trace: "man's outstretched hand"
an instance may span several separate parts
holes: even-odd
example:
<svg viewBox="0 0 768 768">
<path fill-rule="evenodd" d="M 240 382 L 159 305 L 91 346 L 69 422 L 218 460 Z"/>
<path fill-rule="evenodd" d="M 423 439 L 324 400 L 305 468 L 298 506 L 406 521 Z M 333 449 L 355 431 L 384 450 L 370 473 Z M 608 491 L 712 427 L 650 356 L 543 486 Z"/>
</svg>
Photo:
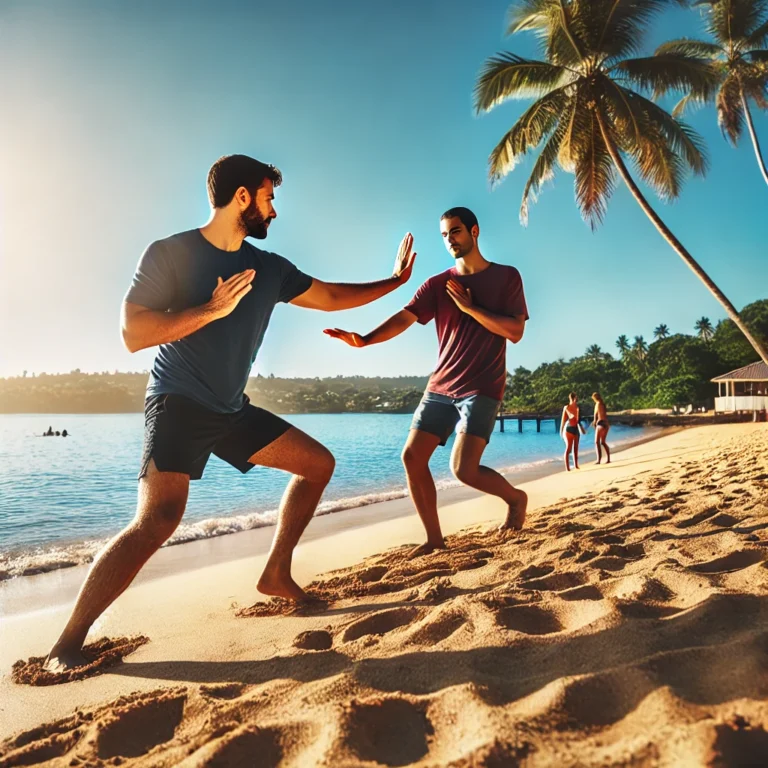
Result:
<svg viewBox="0 0 768 768">
<path fill-rule="evenodd" d="M 407 282 L 410 278 L 417 253 L 412 251 L 413 247 L 413 237 L 411 233 L 407 233 L 401 242 L 398 251 L 394 267 L 393 276 L 396 277 L 401 284 Z"/>
<path fill-rule="evenodd" d="M 355 347 L 363 347 L 366 345 L 362 336 L 358 333 L 345 331 L 341 329 L 335 328 L 333 329 L 325 329 L 323 332 L 331 337 L 340 339 L 349 345 Z"/>
</svg>

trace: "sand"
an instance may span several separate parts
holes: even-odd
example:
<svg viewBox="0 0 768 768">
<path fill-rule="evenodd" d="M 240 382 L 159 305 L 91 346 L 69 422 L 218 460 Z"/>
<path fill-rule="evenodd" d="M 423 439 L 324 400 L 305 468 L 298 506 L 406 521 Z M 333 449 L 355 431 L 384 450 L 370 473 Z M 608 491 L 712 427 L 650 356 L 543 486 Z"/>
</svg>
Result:
<svg viewBox="0 0 768 768">
<path fill-rule="evenodd" d="M 140 583 L 128 590 L 97 624 L 88 640 L 145 635 L 151 640 L 92 678 L 43 687 L 13 683 L 10 669 L 15 661 L 44 654 L 61 627 L 69 606 L 5 617 L 0 643 L 0 768 L 13 765 L 262 766 L 513 766 L 727 766 L 768 764 L 768 428 L 760 423 L 693 428 L 620 452 L 610 467 L 585 466 L 580 472 L 562 473 L 525 484 L 531 500 L 528 524 L 522 534 L 497 534 L 492 527 L 504 516 L 500 501 L 470 498 L 440 509 L 451 549 L 416 559 L 405 545 L 422 541 L 416 517 L 388 520 L 310 540 L 296 551 L 295 576 L 330 603 L 296 611 L 257 600 L 254 586 L 264 555 L 199 568 Z"/>
</svg>

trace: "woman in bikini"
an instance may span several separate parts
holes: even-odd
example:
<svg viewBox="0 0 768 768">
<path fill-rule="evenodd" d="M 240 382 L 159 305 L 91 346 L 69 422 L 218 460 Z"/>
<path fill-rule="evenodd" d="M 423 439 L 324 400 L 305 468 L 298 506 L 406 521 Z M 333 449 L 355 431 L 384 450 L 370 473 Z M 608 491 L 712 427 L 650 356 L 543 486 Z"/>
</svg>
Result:
<svg viewBox="0 0 768 768">
<path fill-rule="evenodd" d="M 562 415 L 561 426 L 561 434 L 566 443 L 566 449 L 564 455 L 564 459 L 566 470 L 570 472 L 570 455 L 573 451 L 575 468 L 579 470 L 578 457 L 578 451 L 580 435 L 579 424 L 579 420 L 580 416 L 577 396 L 575 392 L 569 393 L 569 404 L 564 406 Z"/>
<path fill-rule="evenodd" d="M 602 454 L 602 448 L 605 449 L 608 465 L 610 462 L 610 450 L 606 442 L 607 435 L 610 428 L 607 416 L 607 410 L 602 397 L 597 391 L 592 396 L 595 406 L 593 422 L 596 431 L 595 436 L 595 443 L 597 455 L 597 464 L 601 464 Z"/>
</svg>

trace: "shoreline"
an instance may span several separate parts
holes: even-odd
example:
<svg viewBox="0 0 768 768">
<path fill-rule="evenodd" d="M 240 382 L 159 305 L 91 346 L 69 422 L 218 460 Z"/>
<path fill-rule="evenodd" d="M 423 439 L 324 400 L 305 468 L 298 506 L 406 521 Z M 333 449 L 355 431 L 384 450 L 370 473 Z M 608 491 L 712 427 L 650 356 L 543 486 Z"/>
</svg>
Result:
<svg viewBox="0 0 768 768">
<path fill-rule="evenodd" d="M 137 585 L 186 572 L 263 555 L 268 552 L 274 531 L 274 523 L 251 529 L 181 542 L 162 547 L 143 568 L 132 584 Z M 0 581 L 0 615 L 7 617 L 54 610 L 74 600 L 90 566 L 90 563 L 54 568 L 45 572 L 16 576 Z M 344 532 L 415 515 L 408 493 L 402 497 L 314 516 L 297 547 L 297 552 L 306 544 Z M 564 472 L 560 457 L 547 463 L 517 471 L 505 472 L 504 476 L 514 485 L 529 483 Z M 437 490 L 439 508 L 484 497 L 482 493 L 462 485 Z M 652 434 L 627 441 L 611 452 L 615 455 L 685 429 L 681 426 L 660 429 Z M 582 459 L 595 456 L 594 447 L 580 450 Z"/>
</svg>

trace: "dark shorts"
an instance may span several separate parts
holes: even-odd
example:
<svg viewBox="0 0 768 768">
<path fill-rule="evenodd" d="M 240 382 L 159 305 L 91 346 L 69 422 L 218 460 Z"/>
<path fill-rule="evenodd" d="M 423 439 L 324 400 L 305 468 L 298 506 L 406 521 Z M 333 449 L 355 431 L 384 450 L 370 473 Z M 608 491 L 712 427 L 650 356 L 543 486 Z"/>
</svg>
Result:
<svg viewBox="0 0 768 768">
<path fill-rule="evenodd" d="M 248 472 L 253 466 L 248 460 L 254 454 L 278 438 L 291 427 L 289 423 L 268 411 L 246 403 L 239 411 L 232 413 L 219 413 L 210 410 L 181 394 L 152 395 L 145 400 L 145 423 L 144 446 L 139 479 L 146 475 L 150 459 L 154 459 L 157 469 L 162 472 L 176 472 L 186 474 L 193 480 L 201 479 L 206 463 L 212 453 L 244 473 Z"/>
<path fill-rule="evenodd" d="M 598 420 L 597 425 L 598 427 L 602 427 L 607 429 L 609 427 L 609 423 L 605 420 Z"/>
<path fill-rule="evenodd" d="M 570 434 L 577 436 L 579 436 L 580 433 L 578 427 L 569 425 L 565 427 L 565 431 Z"/>
<path fill-rule="evenodd" d="M 438 436 L 440 440 L 440 445 L 446 445 L 447 440 L 454 431 L 481 437 L 488 443 L 495 426 L 497 416 L 501 405 L 501 401 L 482 395 L 472 395 L 460 398 L 455 398 L 427 391 L 424 395 L 414 414 L 411 428 Z"/>
</svg>

